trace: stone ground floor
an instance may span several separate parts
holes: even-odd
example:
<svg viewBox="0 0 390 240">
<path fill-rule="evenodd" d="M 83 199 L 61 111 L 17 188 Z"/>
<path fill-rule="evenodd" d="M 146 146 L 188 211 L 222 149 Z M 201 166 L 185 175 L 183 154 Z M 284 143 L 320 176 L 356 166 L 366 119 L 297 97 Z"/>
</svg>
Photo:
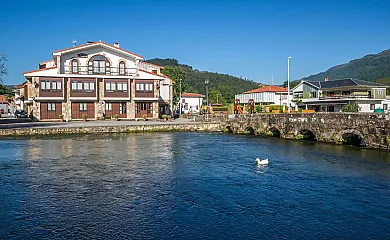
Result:
<svg viewBox="0 0 390 240">
<path fill-rule="evenodd" d="M 133 120 L 146 118 L 149 119 L 157 119 L 162 114 L 170 114 L 169 105 L 163 102 L 153 101 L 95 101 L 84 101 L 80 100 L 78 101 L 69 101 L 65 102 L 59 101 L 36 101 L 26 104 L 27 112 L 36 120 L 42 121 L 49 120 L 57 120 L 62 119 L 66 121 L 86 119 L 92 120 L 107 119 L 113 119 L 115 118 Z"/>
</svg>

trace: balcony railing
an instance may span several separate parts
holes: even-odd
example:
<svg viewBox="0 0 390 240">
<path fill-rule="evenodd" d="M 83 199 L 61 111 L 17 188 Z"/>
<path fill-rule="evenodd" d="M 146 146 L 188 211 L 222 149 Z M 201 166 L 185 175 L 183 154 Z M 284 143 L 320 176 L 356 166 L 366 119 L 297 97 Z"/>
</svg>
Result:
<svg viewBox="0 0 390 240">
<path fill-rule="evenodd" d="M 372 99 L 372 95 L 367 94 L 359 95 L 348 95 L 334 94 L 332 95 L 324 95 L 319 97 L 319 99 L 323 100 L 332 99 Z"/>
<path fill-rule="evenodd" d="M 137 74 L 137 68 L 124 68 L 119 69 L 118 67 L 102 67 L 84 66 L 80 66 L 76 69 L 75 67 L 69 65 L 65 65 L 64 68 L 64 73 L 67 74 L 91 75 L 100 75 L 121 76 L 133 76 Z"/>
</svg>

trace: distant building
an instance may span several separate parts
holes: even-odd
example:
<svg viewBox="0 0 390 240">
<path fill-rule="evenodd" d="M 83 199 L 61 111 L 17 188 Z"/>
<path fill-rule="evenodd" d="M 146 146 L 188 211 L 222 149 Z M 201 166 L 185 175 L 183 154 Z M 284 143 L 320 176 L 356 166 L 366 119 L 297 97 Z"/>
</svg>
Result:
<svg viewBox="0 0 390 240">
<path fill-rule="evenodd" d="M 27 82 L 24 82 L 24 83 L 14 86 L 14 91 L 15 107 L 16 109 L 14 110 L 25 110 L 25 105 L 24 100 L 27 99 L 28 99 L 28 97 L 27 92 L 28 94 L 27 87 Z"/>
<path fill-rule="evenodd" d="M 239 99 L 240 103 L 244 104 L 249 102 L 249 99 L 253 99 L 255 104 L 272 105 L 283 105 L 287 106 L 287 95 L 288 91 L 287 88 L 279 87 L 280 86 L 269 85 L 271 86 L 266 86 L 256 89 L 245 92 L 244 93 L 235 95 L 235 99 Z M 292 100 L 292 96 L 290 93 L 290 97 Z"/>
<path fill-rule="evenodd" d="M 4 95 L 0 95 L 0 114 L 11 114 L 10 102 L 9 101 L 8 97 Z"/>
<path fill-rule="evenodd" d="M 381 108 L 387 111 L 388 107 L 386 99 L 386 90 L 387 86 L 380 84 L 349 78 L 343 79 L 329 80 L 325 77 L 325 81 L 306 81 L 302 80 L 293 90 L 293 95 L 294 101 L 297 101 L 299 106 L 307 110 L 312 110 L 326 112 L 341 112 L 344 104 L 354 103 L 359 104 L 359 112 L 372 112 L 377 108 Z"/>
<path fill-rule="evenodd" d="M 181 96 L 180 101 L 182 108 L 182 113 L 200 113 L 203 100 L 203 99 L 205 96 L 201 94 L 195 93 L 182 93 Z"/>
</svg>

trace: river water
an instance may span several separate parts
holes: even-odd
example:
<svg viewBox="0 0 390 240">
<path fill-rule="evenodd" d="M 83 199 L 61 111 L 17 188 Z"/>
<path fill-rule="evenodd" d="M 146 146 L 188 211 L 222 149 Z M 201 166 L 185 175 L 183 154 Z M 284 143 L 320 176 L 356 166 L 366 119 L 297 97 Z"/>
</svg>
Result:
<svg viewBox="0 0 390 240">
<path fill-rule="evenodd" d="M 225 134 L 205 133 L 182 133 L 169 133 L 81 135 L 9 139 L 0 141 L 0 239 L 237 239 L 390 239 L 390 155 L 386 151 L 361 149 L 327 144 Z M 259 167 L 253 162 L 257 158 L 269 158 L 269 166 Z"/>
</svg>

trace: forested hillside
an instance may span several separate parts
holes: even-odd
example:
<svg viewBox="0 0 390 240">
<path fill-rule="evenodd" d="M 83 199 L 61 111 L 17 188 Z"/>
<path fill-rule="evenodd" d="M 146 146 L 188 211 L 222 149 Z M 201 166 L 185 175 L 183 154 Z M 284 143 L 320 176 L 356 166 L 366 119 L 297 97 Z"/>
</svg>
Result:
<svg viewBox="0 0 390 240">
<path fill-rule="evenodd" d="M 246 91 L 261 87 L 262 84 L 252 81 L 228 75 L 229 74 L 223 74 L 197 70 L 188 65 L 181 64 L 175 59 L 157 59 L 151 59 L 146 61 L 148 62 L 162 66 L 171 66 L 180 68 L 180 70 L 184 71 L 186 80 L 182 82 L 182 87 L 185 91 L 206 94 L 205 80 L 209 80 L 209 98 L 211 101 L 211 103 L 215 103 L 218 96 L 218 103 L 230 103 L 234 102 L 234 95 Z"/>
<path fill-rule="evenodd" d="M 380 79 L 389 78 L 390 76 L 390 49 L 376 54 L 367 55 L 361 58 L 351 61 L 347 63 L 335 66 L 323 72 L 303 78 L 303 79 L 313 81 L 323 81 L 327 75 L 329 79 L 354 78 L 369 81 L 376 81 Z"/>
</svg>

